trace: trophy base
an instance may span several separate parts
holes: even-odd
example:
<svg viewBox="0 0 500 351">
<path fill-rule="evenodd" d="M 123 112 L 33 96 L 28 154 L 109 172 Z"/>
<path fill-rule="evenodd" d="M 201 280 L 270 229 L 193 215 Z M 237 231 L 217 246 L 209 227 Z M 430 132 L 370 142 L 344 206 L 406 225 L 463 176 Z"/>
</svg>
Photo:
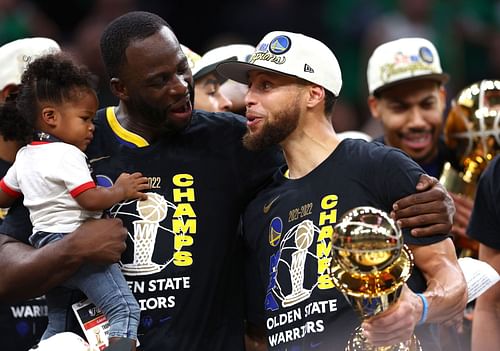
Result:
<svg viewBox="0 0 500 351">
<path fill-rule="evenodd" d="M 285 307 L 291 306 L 309 298 L 311 294 L 312 293 L 308 290 L 305 290 L 305 289 L 285 297 L 282 303 L 282 306 Z"/>
<path fill-rule="evenodd" d="M 364 336 L 361 327 L 358 327 L 354 332 L 352 337 L 349 341 L 344 351 L 422 351 L 421 345 L 415 335 L 412 335 L 411 339 L 405 342 L 393 345 L 381 346 L 374 346 L 369 343 Z"/>
<path fill-rule="evenodd" d="M 166 266 L 162 265 L 159 265 L 155 263 L 151 263 L 146 265 L 138 265 L 127 263 L 129 264 L 126 264 L 122 265 L 121 270 L 124 275 L 134 275 L 151 274 L 159 272 Z"/>
</svg>

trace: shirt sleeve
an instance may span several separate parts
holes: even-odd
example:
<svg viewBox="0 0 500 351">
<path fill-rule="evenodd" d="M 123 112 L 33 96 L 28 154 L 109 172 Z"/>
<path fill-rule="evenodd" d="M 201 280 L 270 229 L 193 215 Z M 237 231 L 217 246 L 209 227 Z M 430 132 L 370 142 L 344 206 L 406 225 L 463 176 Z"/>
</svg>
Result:
<svg viewBox="0 0 500 351">
<path fill-rule="evenodd" d="M 75 147 L 71 146 L 62 158 L 61 167 L 63 170 L 60 171 L 61 177 L 72 197 L 76 197 L 85 191 L 96 187 L 96 185 L 92 178 L 85 154 Z"/>
<path fill-rule="evenodd" d="M 383 202 L 389 205 L 389 208 L 392 208 L 392 204 L 396 201 L 411 194 L 416 193 L 416 185 L 421 175 L 425 172 L 415 161 L 399 150 L 391 147 L 380 166 L 384 168 L 386 172 L 375 172 L 384 178 L 379 178 L 375 184 L 383 184 L 380 188 L 381 192 L 379 196 L 384 197 Z M 450 236 L 448 232 L 437 235 L 422 237 L 415 237 L 410 234 L 410 228 L 403 228 L 404 242 L 410 245 L 427 245 L 442 241 Z"/>
<path fill-rule="evenodd" d="M 4 177 L 0 180 L 0 188 L 8 195 L 15 198 L 20 196 L 21 195 L 21 191 L 17 180 L 17 175 L 16 164 L 14 163 L 8 170 Z"/>
</svg>

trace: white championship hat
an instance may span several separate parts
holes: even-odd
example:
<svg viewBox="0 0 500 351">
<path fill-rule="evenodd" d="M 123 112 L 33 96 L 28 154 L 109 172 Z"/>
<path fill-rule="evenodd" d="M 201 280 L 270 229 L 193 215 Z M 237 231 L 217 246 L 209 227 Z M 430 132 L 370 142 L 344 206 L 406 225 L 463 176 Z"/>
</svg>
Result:
<svg viewBox="0 0 500 351">
<path fill-rule="evenodd" d="M 21 77 L 28 64 L 38 57 L 47 54 L 59 52 L 61 51 L 60 46 L 52 39 L 41 37 L 19 39 L 11 42 L 10 42 L 0 47 L 0 90 L 11 84 L 19 85 L 21 81 Z"/>
<path fill-rule="evenodd" d="M 409 80 L 426 79 L 435 80 L 441 83 L 446 83 L 449 77 L 442 69 L 439 56 L 435 47 L 429 40 L 421 38 L 403 38 L 385 43 L 379 46 L 375 49 L 368 62 L 367 73 L 368 88 L 370 95 L 378 92 L 383 88 L 387 88 Z"/>
<path fill-rule="evenodd" d="M 182 44 L 179 45 L 186 56 L 188 63 L 190 69 L 193 70 L 196 64 L 196 62 L 200 60 L 201 58 L 201 56 L 192 50 L 188 47 Z"/>
<path fill-rule="evenodd" d="M 236 57 L 238 61 L 243 61 L 247 62 L 255 51 L 255 47 L 251 45 L 247 44 L 233 44 L 229 45 L 223 46 L 217 49 L 227 52 L 227 54 L 231 54 Z"/>
<path fill-rule="evenodd" d="M 317 40 L 301 34 L 283 31 L 275 31 L 267 34 L 256 47 L 254 52 L 247 62 L 233 61 L 220 63 L 217 67 L 217 71 L 223 76 L 241 83 L 247 83 L 249 71 L 257 69 L 280 73 L 300 78 L 323 87 L 338 97 L 342 83 L 340 66 L 333 52 L 324 44 Z"/>
<path fill-rule="evenodd" d="M 69 332 L 64 332 L 55 335 L 47 339 L 43 340 L 37 345 L 30 349 L 29 351 L 92 351 L 89 345 L 86 341 L 76 334 Z"/>
<path fill-rule="evenodd" d="M 215 71 L 218 64 L 226 61 L 237 60 L 246 61 L 248 57 L 253 53 L 255 49 L 253 46 L 244 44 L 233 44 L 231 45 L 221 46 L 208 51 L 195 63 L 195 67 L 192 71 L 194 80 L 196 80 L 206 75 Z"/>
</svg>

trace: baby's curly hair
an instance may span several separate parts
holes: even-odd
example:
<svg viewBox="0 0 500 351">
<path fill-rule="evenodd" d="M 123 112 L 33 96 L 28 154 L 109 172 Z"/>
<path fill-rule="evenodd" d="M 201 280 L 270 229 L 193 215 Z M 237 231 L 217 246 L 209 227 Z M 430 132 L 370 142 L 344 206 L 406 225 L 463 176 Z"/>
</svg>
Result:
<svg viewBox="0 0 500 351">
<path fill-rule="evenodd" d="M 15 140 L 28 144 L 32 139 L 37 119 L 39 116 L 41 103 L 47 103 L 61 104 L 76 98 L 76 92 L 83 90 L 89 90 L 96 91 L 97 79 L 85 66 L 77 64 L 67 53 L 57 53 L 39 57 L 29 64 L 21 79 L 21 83 L 18 92 L 10 95 L 0 109 L 0 132 L 6 140 Z"/>
</svg>

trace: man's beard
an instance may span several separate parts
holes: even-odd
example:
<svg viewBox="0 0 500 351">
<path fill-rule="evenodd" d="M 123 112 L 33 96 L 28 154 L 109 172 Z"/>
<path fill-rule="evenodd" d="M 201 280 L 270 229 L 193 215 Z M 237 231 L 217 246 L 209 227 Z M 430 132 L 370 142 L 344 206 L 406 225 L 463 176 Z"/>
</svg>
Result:
<svg viewBox="0 0 500 351">
<path fill-rule="evenodd" d="M 143 117 L 142 122 L 147 124 L 151 128 L 158 131 L 158 134 L 170 134 L 178 132 L 186 128 L 189 124 L 191 119 L 186 120 L 186 122 L 182 124 L 176 124 L 171 121 L 168 116 L 169 111 L 169 107 L 159 107 L 149 104 L 140 97 L 131 97 L 127 104 L 128 109 L 135 115 Z M 193 106 L 194 90 L 192 86 L 189 86 L 191 106 Z"/>
<path fill-rule="evenodd" d="M 272 122 L 268 119 L 262 122 L 262 125 L 258 131 L 253 133 L 249 130 L 248 130 L 243 137 L 243 143 L 246 148 L 253 151 L 257 151 L 265 149 L 280 143 L 284 140 L 297 128 L 300 114 L 300 108 L 298 99 L 294 99 L 294 103 L 291 104 L 275 114 Z"/>
</svg>

